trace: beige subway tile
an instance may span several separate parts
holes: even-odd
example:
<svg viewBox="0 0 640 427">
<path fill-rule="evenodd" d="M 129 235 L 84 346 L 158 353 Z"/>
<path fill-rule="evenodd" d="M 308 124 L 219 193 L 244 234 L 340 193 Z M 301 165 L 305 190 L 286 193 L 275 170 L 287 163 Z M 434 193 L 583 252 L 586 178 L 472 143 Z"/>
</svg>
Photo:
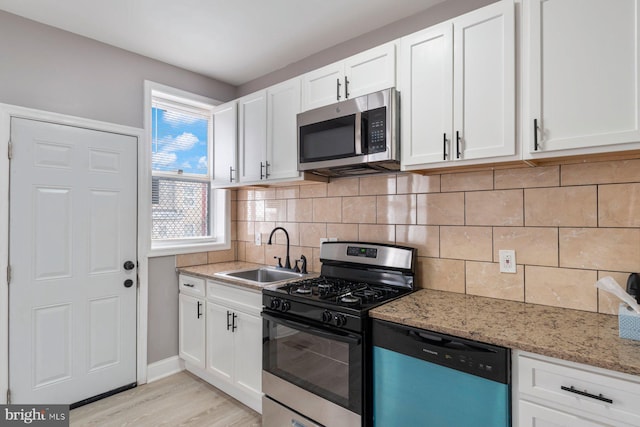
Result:
<svg viewBox="0 0 640 427">
<path fill-rule="evenodd" d="M 461 192 L 459 193 L 417 194 L 417 223 L 429 225 L 464 225 L 465 199 L 465 194 Z"/>
<path fill-rule="evenodd" d="M 287 200 L 270 200 L 264 200 L 264 217 L 265 221 L 287 221 Z"/>
<path fill-rule="evenodd" d="M 617 183 L 640 182 L 640 159 L 632 159 L 634 160 L 611 161 L 561 165 L 561 183 L 563 186 L 574 185 L 597 184 Z"/>
<path fill-rule="evenodd" d="M 441 192 L 465 191 L 488 190 L 493 190 L 493 171 L 480 171 L 478 172 L 469 172 L 461 173 L 443 174 L 441 177 Z"/>
<path fill-rule="evenodd" d="M 493 230 L 493 245 L 494 251 L 493 262 L 499 261 L 498 250 L 515 250 L 517 264 L 548 266 L 558 267 L 558 228 L 526 227 L 495 227 Z"/>
<path fill-rule="evenodd" d="M 308 260 L 308 271 L 313 272 L 320 273 L 322 264 L 320 260 L 320 248 L 318 247 L 314 247 L 316 248 L 312 248 L 312 252 L 311 256 Z"/>
<path fill-rule="evenodd" d="M 276 189 L 274 188 L 261 188 L 255 190 L 255 199 L 258 200 L 271 200 L 276 199 Z"/>
<path fill-rule="evenodd" d="M 207 252 L 200 252 L 198 253 L 181 254 L 176 256 L 176 267 L 182 267 L 207 264 L 208 263 L 207 258 Z"/>
<path fill-rule="evenodd" d="M 313 218 L 313 203 L 312 199 L 291 199 L 287 201 L 287 221 L 292 222 L 311 222 Z"/>
<path fill-rule="evenodd" d="M 327 197 L 327 183 L 315 183 L 313 184 L 304 185 L 300 186 L 299 195 L 300 198 Z"/>
<path fill-rule="evenodd" d="M 231 220 L 238 220 L 238 201 L 236 201 L 232 200 L 231 203 L 230 210 Z"/>
<path fill-rule="evenodd" d="M 635 183 L 631 184 L 624 184 L 602 185 L 598 186 L 598 223 L 600 227 L 640 227 L 640 183 Z"/>
<path fill-rule="evenodd" d="M 560 166 L 549 166 L 547 167 L 531 167 L 512 169 L 496 170 L 494 179 L 495 181 L 495 189 L 535 188 L 536 187 L 557 187 L 560 183 Z"/>
<path fill-rule="evenodd" d="M 396 194 L 396 174 L 384 174 L 382 175 L 375 175 L 363 177 L 359 179 L 359 195 L 375 195 Z"/>
<path fill-rule="evenodd" d="M 300 223 L 286 222 L 284 223 L 276 223 L 275 226 L 278 227 L 282 227 L 286 229 L 289 236 L 290 245 L 299 245 L 300 239 L 299 233 L 299 229 Z M 277 231 L 274 235 L 275 242 L 278 244 L 286 244 L 286 235 L 281 231 Z"/>
<path fill-rule="evenodd" d="M 248 221 L 248 209 L 247 204 L 250 202 L 240 200 L 236 202 L 236 214 L 235 218 L 239 221 Z"/>
<path fill-rule="evenodd" d="M 258 201 L 254 200 L 250 200 L 245 202 L 238 202 L 239 218 L 248 221 L 264 221 L 265 215 L 265 201 L 263 200 Z"/>
<path fill-rule="evenodd" d="M 420 193 L 428 193 L 439 192 L 441 179 L 440 175 L 421 175 L 413 173 L 397 174 L 397 194 Z"/>
<path fill-rule="evenodd" d="M 239 200 L 238 199 L 238 190 L 236 189 L 230 189 L 226 191 L 229 191 L 230 195 L 230 200 L 235 201 Z"/>
<path fill-rule="evenodd" d="M 211 251 L 207 253 L 207 262 L 211 264 L 212 263 L 217 263 L 235 261 L 236 257 L 236 246 L 235 242 L 231 242 L 231 248 L 226 250 L 218 251 Z"/>
<path fill-rule="evenodd" d="M 465 225 L 485 225 L 508 226 L 520 226 L 524 225 L 523 209 L 523 194 L 522 190 L 499 190 L 495 191 L 488 191 L 468 192 L 465 196 Z"/>
<path fill-rule="evenodd" d="M 640 257 L 640 229 L 601 228 L 597 229 L 585 228 L 569 228 L 560 230 L 559 236 L 560 260 L 560 267 L 600 270 L 623 271 L 634 271 L 638 269 Z"/>
<path fill-rule="evenodd" d="M 280 187 L 276 188 L 276 198 L 279 199 L 290 199 L 299 198 L 300 187 L 298 186 L 288 186 L 286 187 Z"/>
<path fill-rule="evenodd" d="M 313 247 L 319 247 L 320 243 L 320 238 L 327 238 L 326 230 L 327 228 L 326 223 L 303 223 L 299 225 L 300 241 L 300 246 Z"/>
<path fill-rule="evenodd" d="M 447 258 L 481 261 L 492 261 L 492 229 L 489 227 L 470 227 L 448 226 L 442 226 L 440 229 L 440 257 Z"/>
<path fill-rule="evenodd" d="M 336 237 L 342 241 L 358 241 L 358 223 L 353 224 L 349 223 L 342 224 L 338 224 L 328 223 L 327 226 L 327 238 Z"/>
<path fill-rule="evenodd" d="M 439 257 L 439 227 L 435 226 L 415 225 L 396 225 L 396 244 L 409 246 L 417 249 L 418 256 L 423 257 Z"/>
<path fill-rule="evenodd" d="M 474 295 L 502 299 L 517 301 L 524 301 L 524 266 L 518 265 L 515 274 L 500 273 L 499 268 L 499 263 L 478 262 L 466 261 L 466 293 Z"/>
<path fill-rule="evenodd" d="M 257 263 L 261 264 L 265 264 L 265 244 L 258 246 L 252 243 L 248 243 L 246 246 L 245 253 L 246 261 L 249 262 Z"/>
<path fill-rule="evenodd" d="M 358 240 L 371 242 L 384 243 L 391 243 L 395 242 L 395 225 L 382 225 L 360 224 L 358 227 L 359 231 L 359 235 Z"/>
<path fill-rule="evenodd" d="M 237 190 L 237 200 L 247 201 L 248 200 L 255 200 L 255 194 L 254 189 L 250 188 L 241 188 Z"/>
<path fill-rule="evenodd" d="M 239 241 L 248 241 L 253 242 L 255 233 L 255 222 L 251 221 L 237 221 L 237 237 Z"/>
<path fill-rule="evenodd" d="M 247 242 L 243 241 L 239 241 L 238 243 L 237 241 L 237 260 L 240 261 L 246 261 L 246 250 Z"/>
<path fill-rule="evenodd" d="M 342 221 L 346 223 L 353 223 L 358 224 L 367 223 L 372 224 L 376 223 L 376 196 L 358 196 L 356 197 L 344 197 L 342 200 Z"/>
<path fill-rule="evenodd" d="M 235 220 L 232 220 L 230 224 L 230 230 L 231 240 L 233 241 L 238 240 L 237 227 L 237 223 L 239 223 Z"/>
<path fill-rule="evenodd" d="M 465 293 L 465 261 L 459 260 L 418 257 L 416 265 L 416 288 L 441 290 L 450 292 Z"/>
<path fill-rule="evenodd" d="M 349 177 L 351 178 L 342 178 L 334 180 L 328 184 L 327 190 L 327 194 L 329 197 L 344 196 L 357 196 L 359 193 L 359 178 Z"/>
<path fill-rule="evenodd" d="M 342 197 L 329 197 L 327 198 L 321 198 L 313 199 L 313 222 L 329 222 L 338 223 L 342 221 Z"/>
<path fill-rule="evenodd" d="M 594 285 L 597 279 L 597 271 L 595 271 L 533 266 L 525 266 L 525 302 L 574 309 L 597 312 L 597 290 Z"/>
<path fill-rule="evenodd" d="M 549 226 L 572 227 L 597 227 L 597 191 L 596 186 L 581 186 L 579 187 L 570 187 L 535 189 L 524 189 L 525 226 Z"/>
<path fill-rule="evenodd" d="M 271 232 L 275 227 L 275 222 L 268 222 L 263 221 L 255 223 L 255 233 L 260 233 L 263 244 L 267 243 L 269 236 Z M 255 237 L 254 235 L 250 241 L 251 242 L 255 242 Z M 281 231 L 277 233 L 282 233 Z"/>
<path fill-rule="evenodd" d="M 621 300 L 608 292 L 598 289 L 598 312 L 606 314 L 618 314 L 618 307 Z M 609 276 L 616 280 L 623 289 L 626 289 L 626 283 L 630 273 L 626 273 L 605 271 L 598 271 L 598 280 L 604 277 Z"/>
<path fill-rule="evenodd" d="M 376 218 L 376 222 L 380 224 L 416 224 L 416 195 L 411 194 L 409 195 L 399 195 L 377 196 L 376 210 L 377 214 Z"/>
</svg>

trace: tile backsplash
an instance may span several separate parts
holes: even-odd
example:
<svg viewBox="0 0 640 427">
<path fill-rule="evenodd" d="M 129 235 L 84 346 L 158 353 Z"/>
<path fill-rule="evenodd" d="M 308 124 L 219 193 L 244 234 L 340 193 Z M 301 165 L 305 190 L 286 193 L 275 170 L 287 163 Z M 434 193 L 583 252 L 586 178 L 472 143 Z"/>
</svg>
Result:
<svg viewBox="0 0 640 427">
<path fill-rule="evenodd" d="M 274 245 L 266 245 L 270 231 L 278 225 L 289 231 L 292 261 L 303 254 L 308 258 L 310 270 L 318 271 L 320 238 L 336 237 L 340 240 L 357 240 L 402 244 L 418 248 L 417 285 L 421 287 L 612 314 L 617 313 L 617 302 L 605 294 L 599 294 L 594 284 L 600 277 L 611 275 L 624 287 L 629 272 L 640 272 L 640 160 L 576 163 L 540 167 L 443 174 L 426 176 L 405 173 L 340 179 L 324 184 L 309 184 L 270 188 L 246 188 L 233 191 L 232 250 L 179 256 L 178 266 L 234 259 L 274 265 L 274 256 L 285 257 L 285 233 L 277 232 Z M 513 249 L 516 253 L 517 273 L 499 273 L 498 254 L 499 249 Z M 262 233 L 262 246 L 255 246 L 254 240 L 256 231 Z"/>
</svg>

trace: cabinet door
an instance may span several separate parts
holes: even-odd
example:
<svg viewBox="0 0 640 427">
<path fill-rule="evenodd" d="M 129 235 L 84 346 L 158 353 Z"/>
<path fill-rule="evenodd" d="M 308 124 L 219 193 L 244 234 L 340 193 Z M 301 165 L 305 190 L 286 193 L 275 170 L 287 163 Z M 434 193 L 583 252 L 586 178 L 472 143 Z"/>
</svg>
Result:
<svg viewBox="0 0 640 427">
<path fill-rule="evenodd" d="M 242 312 L 236 311 L 237 316 L 236 321 L 237 328 L 234 333 L 235 349 L 235 380 L 237 385 L 249 392 L 259 395 L 261 394 L 262 356 L 262 319 L 258 316 Z"/>
<path fill-rule="evenodd" d="M 401 117 L 402 123 L 402 169 L 411 169 L 411 166 L 440 162 L 450 159 L 450 148 L 449 143 L 451 139 L 453 87 L 452 78 L 453 57 L 452 24 L 447 22 L 402 38 L 401 43 L 401 63 L 400 68 L 402 75 L 403 91 L 401 95 L 402 111 Z"/>
<path fill-rule="evenodd" d="M 520 400 L 518 410 L 518 426 L 523 427 L 552 427 L 556 426 L 571 427 L 605 427 L 607 424 L 596 423 L 569 413 L 526 401 Z"/>
<path fill-rule="evenodd" d="M 239 181 L 243 183 L 260 181 L 265 179 L 266 159 L 266 130 L 267 114 L 266 91 L 259 91 L 259 92 L 240 98 L 238 102 L 239 114 L 239 172 L 240 176 Z"/>
<path fill-rule="evenodd" d="M 392 42 L 366 51 L 348 58 L 344 62 L 345 78 L 344 84 L 345 98 L 352 98 L 395 86 L 396 82 L 396 69 L 395 44 Z"/>
<path fill-rule="evenodd" d="M 327 105 L 344 100 L 344 62 L 338 62 L 310 72 L 303 75 L 303 110 L 305 111 Z"/>
<path fill-rule="evenodd" d="M 300 78 L 295 78 L 267 89 L 267 160 L 269 164 L 267 170 L 267 179 L 293 178 L 299 176 L 297 168 L 297 127 L 296 116 L 300 111 L 301 102 L 300 95 Z"/>
<path fill-rule="evenodd" d="M 640 102 L 638 58 L 639 47 L 638 22 L 640 11 L 638 0 L 533 0 L 524 3 L 524 23 L 528 28 L 525 44 L 525 64 L 523 69 L 529 73 L 527 86 L 529 103 L 524 106 L 529 109 L 524 115 L 523 134 L 526 147 L 525 158 L 565 154 L 580 154 L 636 148 L 623 144 L 640 141 Z M 560 154 L 558 150 L 572 150 Z M 538 127 L 535 131 L 534 119 Z"/>
<path fill-rule="evenodd" d="M 233 321 L 232 317 L 233 311 L 226 307 L 218 304 L 206 301 L 207 319 L 207 358 L 206 369 L 213 374 L 222 378 L 230 382 L 233 380 L 234 360 L 234 334 L 230 325 Z"/>
<path fill-rule="evenodd" d="M 204 300 L 180 293 L 179 296 L 179 356 L 184 360 L 200 368 L 205 368 L 205 313 Z"/>
<path fill-rule="evenodd" d="M 236 157 L 237 149 L 237 103 L 234 101 L 216 107 L 213 111 L 213 135 L 214 157 L 213 184 L 227 185 L 236 182 L 238 177 Z"/>
<path fill-rule="evenodd" d="M 515 43 L 514 4 L 509 1 L 502 1 L 464 15 L 454 20 L 454 115 L 452 141 L 452 160 L 475 159 L 514 155 L 516 146 L 515 123 Z"/>
</svg>

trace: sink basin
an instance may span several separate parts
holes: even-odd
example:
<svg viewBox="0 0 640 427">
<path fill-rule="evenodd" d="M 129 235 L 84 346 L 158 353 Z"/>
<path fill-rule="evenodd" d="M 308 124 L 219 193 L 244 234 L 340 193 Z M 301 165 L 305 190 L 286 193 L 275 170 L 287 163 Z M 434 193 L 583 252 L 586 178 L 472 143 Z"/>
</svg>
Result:
<svg viewBox="0 0 640 427">
<path fill-rule="evenodd" d="M 289 271 L 266 267 L 262 267 L 260 268 L 217 273 L 214 275 L 228 278 L 239 279 L 259 283 L 270 283 L 287 280 L 301 278 L 305 276 L 304 274 Z"/>
</svg>

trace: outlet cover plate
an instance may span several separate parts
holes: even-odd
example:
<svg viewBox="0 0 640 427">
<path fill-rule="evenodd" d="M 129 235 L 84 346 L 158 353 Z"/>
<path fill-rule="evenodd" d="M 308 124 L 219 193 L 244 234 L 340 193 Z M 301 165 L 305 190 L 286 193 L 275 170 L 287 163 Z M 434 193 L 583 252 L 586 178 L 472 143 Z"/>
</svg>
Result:
<svg viewBox="0 0 640 427">
<path fill-rule="evenodd" d="M 516 273 L 516 259 L 514 250 L 499 250 L 499 254 L 500 272 L 503 273 Z"/>
</svg>

